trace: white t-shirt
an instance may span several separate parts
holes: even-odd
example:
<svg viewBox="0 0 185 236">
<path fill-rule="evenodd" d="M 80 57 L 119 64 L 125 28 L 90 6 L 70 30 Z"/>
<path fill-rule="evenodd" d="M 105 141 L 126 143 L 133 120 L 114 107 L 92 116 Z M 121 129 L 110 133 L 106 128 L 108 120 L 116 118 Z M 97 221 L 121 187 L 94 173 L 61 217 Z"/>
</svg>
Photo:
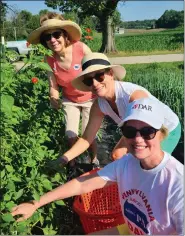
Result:
<svg viewBox="0 0 185 236">
<path fill-rule="evenodd" d="M 135 235 L 139 234 L 158 235 L 164 235 L 173 234 L 184 235 L 184 203 L 183 180 L 183 165 L 168 153 L 164 153 L 164 157 L 161 163 L 156 167 L 150 170 L 141 169 L 140 161 L 130 154 L 125 155 L 124 157 L 111 163 L 98 172 L 99 176 L 105 180 L 109 181 L 113 181 L 118 183 L 119 194 L 122 211 L 125 221 L 129 228 L 131 234 Z"/>
<path fill-rule="evenodd" d="M 122 122 L 123 118 L 124 120 L 126 110 L 129 103 L 130 97 L 134 91 L 138 90 L 142 90 L 146 92 L 150 98 L 151 98 L 158 101 L 160 106 L 163 107 L 160 109 L 164 110 L 165 119 L 164 124 L 165 127 L 168 128 L 169 132 L 170 132 L 176 128 L 179 123 L 179 119 L 178 117 L 168 106 L 161 102 L 144 88 L 140 86 L 133 83 L 127 82 L 115 81 L 115 92 L 116 100 L 115 100 L 117 107 L 119 115 L 119 116 L 115 113 L 105 98 L 98 98 L 98 102 L 100 110 L 106 115 L 110 116 L 118 125 Z"/>
</svg>

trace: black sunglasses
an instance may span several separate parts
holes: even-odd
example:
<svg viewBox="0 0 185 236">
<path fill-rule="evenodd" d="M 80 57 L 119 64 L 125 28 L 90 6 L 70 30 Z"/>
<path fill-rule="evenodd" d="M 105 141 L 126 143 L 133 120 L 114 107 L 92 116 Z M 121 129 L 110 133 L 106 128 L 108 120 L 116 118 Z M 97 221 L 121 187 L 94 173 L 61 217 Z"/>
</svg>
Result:
<svg viewBox="0 0 185 236">
<path fill-rule="evenodd" d="M 124 124 L 121 128 L 120 126 L 123 135 L 127 138 L 130 139 L 132 139 L 136 137 L 137 132 L 139 132 L 143 139 L 150 140 L 154 138 L 156 134 L 159 130 L 152 127 L 143 127 L 143 128 L 139 130 L 134 127 L 125 125 Z"/>
<path fill-rule="evenodd" d="M 44 41 L 50 41 L 53 36 L 55 39 L 59 39 L 61 37 L 62 33 L 62 31 L 55 31 L 55 32 L 47 34 L 44 34 L 42 37 Z"/>
<path fill-rule="evenodd" d="M 89 87 L 93 85 L 93 79 L 94 79 L 99 82 L 103 82 L 105 78 L 104 73 L 106 72 L 103 72 L 95 74 L 93 77 L 88 77 L 84 78 L 82 82 L 87 86 L 89 86 Z"/>
</svg>

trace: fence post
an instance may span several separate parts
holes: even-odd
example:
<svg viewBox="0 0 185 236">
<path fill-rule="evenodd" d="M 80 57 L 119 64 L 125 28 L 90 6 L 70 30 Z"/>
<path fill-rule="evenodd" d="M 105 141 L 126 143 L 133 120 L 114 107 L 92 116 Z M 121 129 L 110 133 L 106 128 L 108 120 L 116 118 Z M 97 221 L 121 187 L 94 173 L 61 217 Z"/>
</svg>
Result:
<svg viewBox="0 0 185 236">
<path fill-rule="evenodd" d="M 16 27 L 13 27 L 14 31 L 14 35 L 16 41 L 17 40 L 16 29 Z"/>
</svg>

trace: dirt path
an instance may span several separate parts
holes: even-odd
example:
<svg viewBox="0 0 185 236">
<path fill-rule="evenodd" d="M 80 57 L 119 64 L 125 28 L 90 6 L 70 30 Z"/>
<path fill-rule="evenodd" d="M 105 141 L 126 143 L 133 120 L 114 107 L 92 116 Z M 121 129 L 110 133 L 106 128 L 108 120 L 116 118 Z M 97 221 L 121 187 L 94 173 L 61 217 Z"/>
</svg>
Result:
<svg viewBox="0 0 185 236">
<path fill-rule="evenodd" d="M 111 63 L 114 64 L 129 64 L 146 63 L 163 62 L 171 62 L 180 61 L 184 61 L 184 54 L 168 54 L 164 55 L 155 55 L 143 56 L 139 56 L 121 57 L 113 57 L 109 58 Z M 16 67 L 16 70 L 22 69 L 21 68 L 24 64 L 24 62 L 20 61 L 19 62 L 13 63 Z"/>
<path fill-rule="evenodd" d="M 168 62 L 183 61 L 184 59 L 184 54 L 168 54 L 164 55 L 155 55 L 143 56 L 139 56 L 121 57 L 117 57 L 109 58 L 111 63 L 114 64 L 133 64 L 146 63 L 163 62 Z"/>
</svg>

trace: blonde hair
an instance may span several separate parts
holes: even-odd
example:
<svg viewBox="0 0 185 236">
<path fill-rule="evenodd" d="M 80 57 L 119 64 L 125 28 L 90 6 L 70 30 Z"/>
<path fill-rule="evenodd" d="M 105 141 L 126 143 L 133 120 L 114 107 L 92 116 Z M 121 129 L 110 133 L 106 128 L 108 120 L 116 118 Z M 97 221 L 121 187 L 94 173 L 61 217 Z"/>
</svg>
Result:
<svg viewBox="0 0 185 236">
<path fill-rule="evenodd" d="M 163 125 L 162 126 L 160 129 L 161 134 L 162 132 L 163 139 L 164 139 L 168 136 L 169 132 L 167 128 Z"/>
<path fill-rule="evenodd" d="M 41 14 L 40 20 L 40 24 L 41 26 L 43 22 L 50 19 L 57 19 L 63 21 L 66 19 L 60 14 L 53 12 L 47 12 L 46 14 L 42 15 Z M 69 36 L 67 32 L 63 29 L 61 29 L 64 35 L 65 47 L 69 47 L 67 46 L 71 45 L 71 41 Z M 40 36 L 40 41 L 43 46 L 48 49 L 49 49 L 46 42 L 45 41 L 44 39 L 43 41 L 43 37 L 42 37 L 44 33 Z"/>
</svg>

